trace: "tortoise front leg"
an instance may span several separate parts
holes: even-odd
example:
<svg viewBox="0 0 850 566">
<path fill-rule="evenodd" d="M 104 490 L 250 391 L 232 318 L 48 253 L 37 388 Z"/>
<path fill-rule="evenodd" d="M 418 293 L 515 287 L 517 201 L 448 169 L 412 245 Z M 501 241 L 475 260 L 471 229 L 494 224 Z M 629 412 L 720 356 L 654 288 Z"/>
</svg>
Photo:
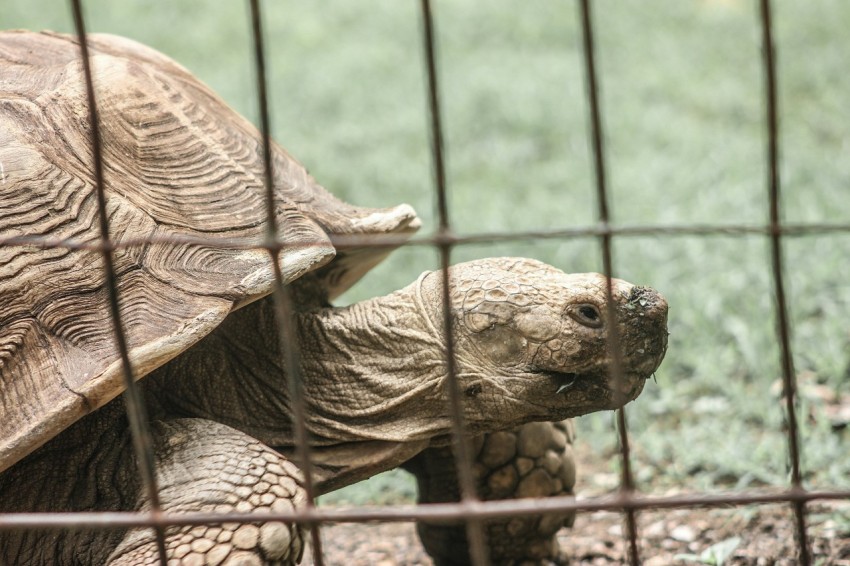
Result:
<svg viewBox="0 0 850 566">
<path fill-rule="evenodd" d="M 202 419 L 176 419 L 152 423 L 161 503 L 165 511 L 173 513 L 196 512 L 286 512 L 304 504 L 305 499 L 299 472 L 293 464 L 252 437 L 219 423 Z M 301 559 L 303 540 L 299 526 L 278 522 L 228 524 L 171 527 L 166 530 L 166 545 L 169 561 L 175 560 L 182 564 L 238 564 L 244 566 L 269 564 L 284 565 L 295 564 Z M 159 565 L 153 531 L 149 529 L 135 529 L 128 532 L 112 553 L 108 561 L 109 566 Z M 144 509 L 149 505 L 143 499 L 137 507 Z"/>
<path fill-rule="evenodd" d="M 305 504 L 305 498 L 297 468 L 293 464 L 252 437 L 221 424 L 200 419 L 177 419 L 150 423 L 162 508 L 169 513 L 283 511 Z M 130 511 L 149 508 L 149 502 L 140 493 L 136 461 L 122 405 L 119 399 L 79 422 L 0 476 L 0 512 Z M 154 535 L 151 529 L 114 530 L 76 529 L 0 531 L 0 564 L 55 565 L 59 566 L 84 564 L 145 565 L 159 564 Z M 192 564 L 293 564 L 300 558 L 303 542 L 300 530 L 290 524 L 269 522 L 253 524 L 229 524 L 166 528 L 166 545 L 169 563 Z"/>
<path fill-rule="evenodd" d="M 476 439 L 474 472 L 479 496 L 483 501 L 572 494 L 576 476 L 572 445 L 574 435 L 571 421 L 557 423 L 530 423 L 511 431 L 495 432 Z M 561 515 L 529 515 L 490 521 L 484 525 L 492 564 L 520 564 L 526 561 L 537 563 L 546 560 L 559 563 L 560 553 L 555 534 L 563 526 L 572 524 L 574 512 Z M 417 478 L 420 503 L 446 502 L 460 500 L 454 459 L 450 447 L 427 449 L 405 465 Z M 438 566 L 466 565 L 470 562 L 465 524 L 418 522 L 418 531 L 423 544 Z"/>
</svg>

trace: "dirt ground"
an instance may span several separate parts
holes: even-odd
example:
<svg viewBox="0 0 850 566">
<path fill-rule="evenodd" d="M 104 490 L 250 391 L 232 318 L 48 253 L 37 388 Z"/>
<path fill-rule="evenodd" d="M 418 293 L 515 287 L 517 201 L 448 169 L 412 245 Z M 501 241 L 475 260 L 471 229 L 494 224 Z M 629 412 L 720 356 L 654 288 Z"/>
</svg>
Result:
<svg viewBox="0 0 850 566">
<path fill-rule="evenodd" d="M 755 509 L 685 510 L 645 513 L 639 518 L 641 562 L 646 566 L 658 566 L 668 564 L 714 564 L 706 551 L 716 543 L 740 536 L 741 542 L 726 558 L 725 564 L 746 565 L 796 565 L 793 518 L 787 508 L 769 506 Z M 415 527 L 409 523 L 373 525 L 341 524 L 323 528 L 322 540 L 326 565 L 377 566 L 428 565 L 432 564 L 416 538 Z M 574 527 L 560 531 L 559 539 L 567 564 L 609 565 L 626 563 L 625 554 L 626 547 L 620 516 L 612 513 L 592 513 L 579 516 Z M 809 534 L 815 565 L 850 566 L 850 533 L 841 533 L 835 520 L 828 518 L 836 511 L 833 505 L 813 504 L 810 509 Z M 699 562 L 695 557 L 705 552 L 705 560 Z M 694 555 L 693 559 L 676 558 L 684 554 Z M 312 564 L 312 558 L 306 555 L 304 564 Z"/>
<path fill-rule="evenodd" d="M 666 510 L 641 513 L 638 518 L 640 560 L 644 566 L 676 564 L 797 565 L 794 517 L 788 504 L 731 508 Z M 323 562 L 330 566 L 407 566 L 432 564 L 418 540 L 413 523 L 389 524 L 341 524 L 322 527 Z M 627 546 L 622 514 L 598 512 L 579 514 L 572 529 L 562 529 L 558 535 L 565 565 L 609 565 L 626 563 Z M 850 566 L 850 500 L 813 502 L 807 506 L 807 529 L 814 566 Z M 610 481 L 589 456 L 580 452 L 580 497 L 589 497 L 610 489 Z M 312 564 L 312 558 L 308 552 L 303 563 Z"/>
</svg>

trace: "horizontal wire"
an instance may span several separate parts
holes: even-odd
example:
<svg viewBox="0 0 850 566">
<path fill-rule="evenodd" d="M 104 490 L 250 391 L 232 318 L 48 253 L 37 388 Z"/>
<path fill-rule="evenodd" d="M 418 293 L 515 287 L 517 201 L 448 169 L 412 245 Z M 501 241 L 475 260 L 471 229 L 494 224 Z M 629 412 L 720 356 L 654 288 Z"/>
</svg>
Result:
<svg viewBox="0 0 850 566">
<path fill-rule="evenodd" d="M 690 494 L 656 497 L 619 492 L 615 495 L 578 500 L 565 496 L 543 498 L 489 501 L 477 501 L 384 507 L 366 506 L 351 508 L 312 507 L 293 511 L 276 513 L 159 513 L 105 512 L 43 513 L 0 513 L 0 530 L 45 528 L 100 529 L 106 530 L 133 527 L 198 525 L 229 522 L 250 523 L 273 521 L 293 522 L 302 524 L 323 523 L 397 522 L 418 520 L 449 521 L 468 518 L 493 519 L 526 515 L 572 511 L 585 512 L 664 509 L 777 504 L 823 500 L 850 500 L 850 490 L 808 490 L 792 488 L 776 492 L 753 492 L 710 494 Z"/>
<path fill-rule="evenodd" d="M 403 246 L 437 246 L 449 244 L 454 246 L 476 244 L 499 243 L 510 241 L 586 238 L 608 235 L 624 237 L 679 236 L 722 236 L 769 236 L 779 234 L 785 237 L 815 236 L 839 233 L 850 233 L 850 223 L 789 223 L 778 226 L 737 224 L 725 225 L 624 225 L 620 226 L 602 225 L 565 229 L 516 231 L 512 232 L 485 232 L 460 235 L 445 231 L 426 236 L 411 237 L 397 234 L 351 235 L 328 235 L 333 245 L 340 250 L 357 247 L 392 248 Z M 155 245 L 194 245 L 236 250 L 261 249 L 272 251 L 288 250 L 327 246 L 327 241 L 290 243 L 281 241 L 273 242 L 233 238 L 187 236 L 152 236 L 148 238 L 132 238 L 119 242 L 94 242 L 75 239 L 66 239 L 37 235 L 0 237 L 0 247 L 22 247 L 57 248 L 101 252 Z"/>
</svg>

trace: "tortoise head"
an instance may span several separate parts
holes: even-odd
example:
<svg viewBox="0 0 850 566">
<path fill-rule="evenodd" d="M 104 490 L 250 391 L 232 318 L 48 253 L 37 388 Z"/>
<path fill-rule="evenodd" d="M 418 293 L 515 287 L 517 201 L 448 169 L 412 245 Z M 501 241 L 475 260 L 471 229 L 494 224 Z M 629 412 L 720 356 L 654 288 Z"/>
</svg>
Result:
<svg viewBox="0 0 850 566">
<path fill-rule="evenodd" d="M 456 265 L 450 270 L 451 308 L 455 338 L 458 377 L 465 396 L 470 425 L 485 428 L 496 410 L 500 421 L 511 420 L 511 414 L 522 420 L 556 420 L 607 409 L 615 409 L 636 398 L 663 359 L 667 344 L 667 302 L 655 290 L 612 279 L 613 309 L 609 307 L 606 278 L 598 274 L 568 274 L 535 260 L 515 258 L 493 258 Z M 432 273 L 422 282 L 423 292 L 431 296 L 431 304 L 441 305 L 434 297 L 439 294 L 440 274 Z M 432 314 L 432 321 L 441 321 L 441 311 L 438 307 Z M 618 348 L 619 356 L 612 356 L 612 347 Z M 620 371 L 613 371 L 617 359 Z"/>
</svg>

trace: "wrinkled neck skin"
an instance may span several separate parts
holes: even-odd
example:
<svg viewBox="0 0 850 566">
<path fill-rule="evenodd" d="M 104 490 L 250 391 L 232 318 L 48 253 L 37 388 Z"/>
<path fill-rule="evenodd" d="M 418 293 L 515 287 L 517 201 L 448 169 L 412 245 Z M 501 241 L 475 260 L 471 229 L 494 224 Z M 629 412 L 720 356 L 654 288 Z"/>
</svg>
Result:
<svg viewBox="0 0 850 566">
<path fill-rule="evenodd" d="M 358 303 L 348 307 L 315 310 L 297 314 L 301 346 L 301 365 L 305 380 L 310 432 L 321 444 L 367 440 L 380 440 L 396 442 L 429 439 L 434 436 L 448 433 L 450 425 L 445 408 L 445 386 L 446 370 L 443 341 L 440 333 L 429 318 L 422 300 L 418 282 L 387 296 Z"/>
<path fill-rule="evenodd" d="M 300 359 L 312 447 L 329 447 L 352 443 L 372 442 L 370 449 L 374 454 L 376 441 L 422 445 L 414 451 L 422 450 L 430 438 L 449 433 L 450 421 L 447 416 L 444 384 L 446 375 L 443 341 L 423 307 L 418 281 L 390 295 L 339 308 L 312 309 L 294 314 L 301 344 Z M 223 324 L 201 342 L 145 379 L 153 414 L 161 418 L 196 417 L 219 421 L 242 431 L 290 455 L 294 440 L 290 401 L 271 296 L 232 312 Z M 350 448 L 346 448 L 329 457 L 337 461 Z"/>
</svg>

